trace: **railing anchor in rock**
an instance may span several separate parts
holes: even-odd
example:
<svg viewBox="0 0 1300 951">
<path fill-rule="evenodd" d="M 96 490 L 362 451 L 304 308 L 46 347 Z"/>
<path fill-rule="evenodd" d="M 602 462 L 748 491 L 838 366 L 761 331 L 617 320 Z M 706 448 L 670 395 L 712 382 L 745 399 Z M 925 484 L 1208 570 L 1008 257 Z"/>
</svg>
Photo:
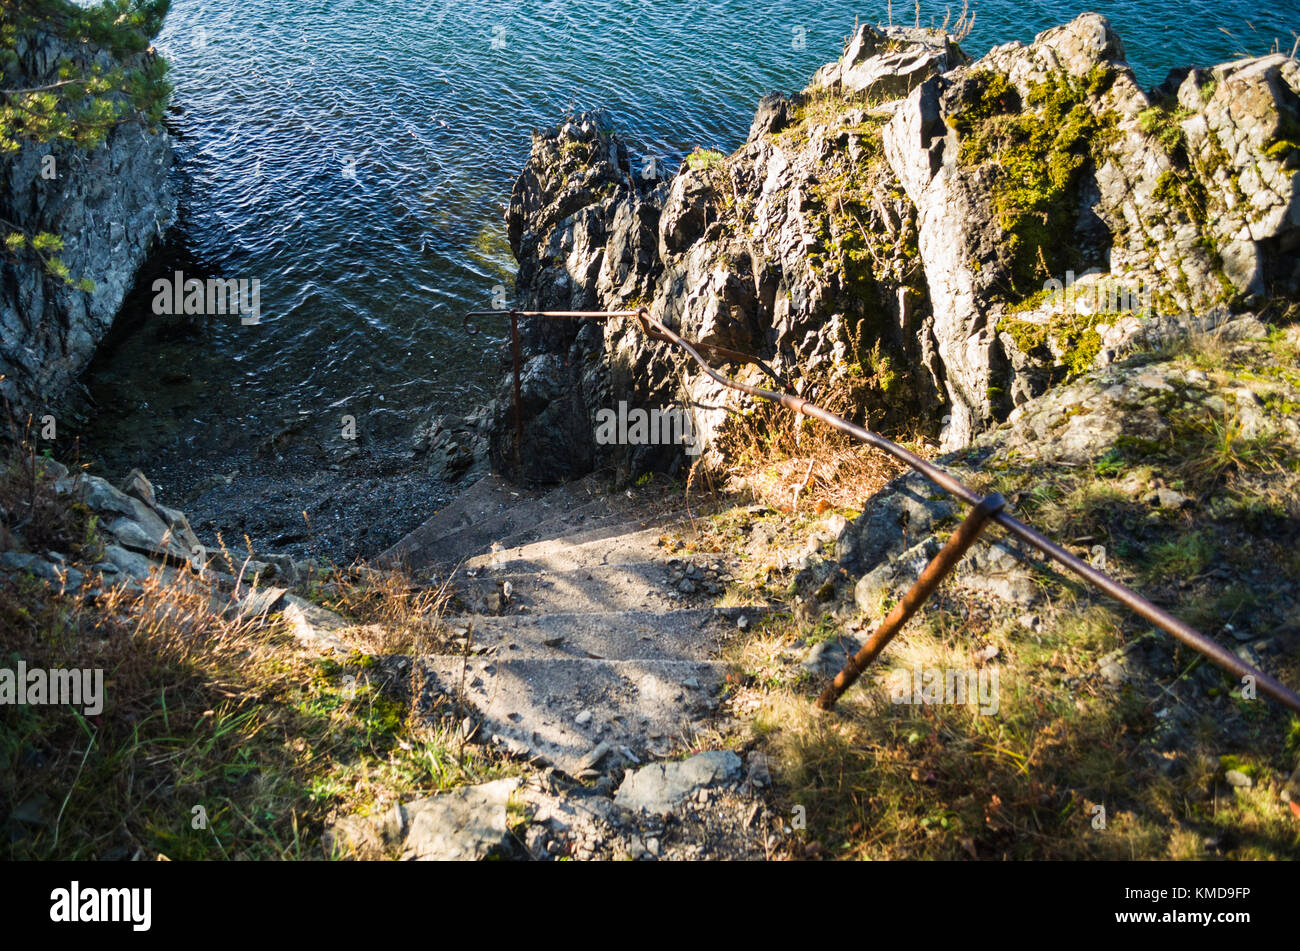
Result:
<svg viewBox="0 0 1300 951">
<path fill-rule="evenodd" d="M 825 689 L 816 702 L 816 706 L 823 710 L 831 710 L 839 698 L 861 675 L 947 576 L 954 570 L 969 549 L 979 537 L 991 518 L 1005 508 L 1005 501 L 1000 494 L 994 493 L 980 501 L 968 514 L 936 556 L 930 561 L 917 580 L 855 655 L 849 656 L 845 666 Z"/>
<path fill-rule="evenodd" d="M 516 474 L 522 476 L 521 448 L 523 440 L 523 426 L 521 400 L 521 359 L 519 329 L 519 319 L 523 317 L 544 318 L 563 318 L 581 320 L 602 320 L 616 316 L 635 316 L 637 311 L 586 312 L 578 311 L 526 311 L 518 309 L 502 310 L 502 309 L 468 312 L 463 316 L 462 326 L 467 335 L 475 335 L 479 331 L 470 318 L 510 316 L 511 326 L 511 341 L 513 384 L 513 414 L 515 433 L 514 451 Z"/>
</svg>

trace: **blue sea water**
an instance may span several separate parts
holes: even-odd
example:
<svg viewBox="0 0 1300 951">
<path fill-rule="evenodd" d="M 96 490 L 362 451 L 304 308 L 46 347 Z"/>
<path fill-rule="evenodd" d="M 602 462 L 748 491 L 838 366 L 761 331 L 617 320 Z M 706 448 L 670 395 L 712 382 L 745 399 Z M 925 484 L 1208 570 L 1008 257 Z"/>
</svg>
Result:
<svg viewBox="0 0 1300 951">
<path fill-rule="evenodd" d="M 695 145 L 730 151 L 742 142 L 758 98 L 768 90 L 796 91 L 819 65 L 837 58 L 856 21 L 937 24 L 962 12 L 946 4 L 775 0 L 613 0 L 462 3 L 445 0 L 175 0 L 156 45 L 171 63 L 175 94 L 171 118 L 185 185 L 173 264 L 191 275 L 258 279 L 261 287 L 261 323 L 217 318 L 196 338 L 174 339 L 149 318 L 97 363 L 88 382 L 104 410 L 99 421 L 107 444 L 147 431 L 150 452 L 187 451 L 293 414 L 453 404 L 482 394 L 496 371 L 492 334 L 467 339 L 460 333 L 462 310 L 488 305 L 494 284 L 509 283 L 512 266 L 501 217 L 512 182 L 528 153 L 530 132 L 577 108 L 605 107 L 637 152 L 674 165 Z M 1178 64 L 1207 65 L 1296 43 L 1300 4 L 1199 0 L 1094 0 L 1090 8 L 1111 17 L 1142 83 L 1153 86 Z M 972 56 L 1068 20 L 1089 7 L 1064 0 L 980 0 L 965 48 Z M 144 313 L 150 295 L 137 295 L 130 306 Z"/>
</svg>

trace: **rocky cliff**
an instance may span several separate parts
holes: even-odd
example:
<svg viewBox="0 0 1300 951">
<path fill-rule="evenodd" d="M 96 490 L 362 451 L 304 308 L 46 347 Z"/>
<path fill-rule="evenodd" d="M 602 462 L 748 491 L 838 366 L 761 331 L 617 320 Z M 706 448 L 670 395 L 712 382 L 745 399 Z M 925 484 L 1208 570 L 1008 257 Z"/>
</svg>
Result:
<svg viewBox="0 0 1300 951">
<path fill-rule="evenodd" d="M 1088 13 L 1025 44 L 1007 43 L 972 63 L 950 36 L 927 30 L 861 27 L 840 60 L 820 69 L 803 93 L 762 99 L 746 143 L 729 156 L 697 150 L 668 182 L 634 161 L 604 113 L 582 114 L 534 137 L 530 159 L 514 188 L 507 216 L 511 247 L 519 262 L 516 301 L 529 309 L 610 309 L 641 305 L 687 338 L 762 356 L 797 389 L 885 432 L 907 420 L 933 429 L 945 449 L 958 449 L 1055 384 L 1116 360 L 1122 354 L 1300 294 L 1300 61 L 1279 55 L 1173 72 L 1161 88 L 1142 90 L 1125 62 L 1124 46 L 1103 17 Z M 663 345 L 646 341 L 629 320 L 588 323 L 536 319 L 524 322 L 524 478 L 552 482 L 612 461 L 638 470 L 666 466 L 681 456 L 676 446 L 597 446 L 596 413 L 626 400 L 631 406 L 689 405 L 707 454 L 743 400 Z M 515 459 L 509 389 L 502 387 L 490 440 L 494 464 L 509 472 Z M 764 380 L 758 368 L 734 365 L 728 371 L 752 383 Z"/>
<path fill-rule="evenodd" d="M 87 149 L 73 138 L 54 136 L 45 141 L 17 137 L 18 149 L 0 157 L 0 214 L 5 234 L 56 234 L 64 244 L 58 256 L 69 271 L 71 283 L 51 273 L 31 252 L 0 253 L 0 384 L 18 416 L 50 410 L 83 369 L 107 332 L 144 259 L 176 215 L 176 197 L 167 177 L 173 161 L 168 133 L 139 115 L 115 125 L 99 143 Z M 48 86 L 66 76 L 108 75 L 116 70 L 144 70 L 156 62 L 153 52 L 136 53 L 125 59 L 112 50 L 71 38 L 56 28 L 25 27 L 16 31 L 2 76 L 3 88 L 13 90 Z M 126 100 L 126 93 L 107 93 L 102 101 Z"/>
</svg>

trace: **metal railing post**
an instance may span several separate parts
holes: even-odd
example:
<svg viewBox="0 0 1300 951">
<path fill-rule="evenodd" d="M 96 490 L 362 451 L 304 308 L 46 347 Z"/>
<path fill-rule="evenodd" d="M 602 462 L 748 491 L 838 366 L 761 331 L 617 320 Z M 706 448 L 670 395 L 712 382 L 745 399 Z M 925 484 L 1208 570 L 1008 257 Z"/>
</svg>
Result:
<svg viewBox="0 0 1300 951">
<path fill-rule="evenodd" d="M 523 479 L 521 450 L 523 435 L 521 396 L 521 358 L 519 332 L 519 310 L 512 310 L 510 314 L 511 318 L 511 337 L 513 372 L 513 409 L 516 439 L 514 449 L 517 478 Z"/>
<path fill-rule="evenodd" d="M 945 578 L 955 569 L 964 555 L 979 537 L 991 518 L 1006 506 L 1001 494 L 994 493 L 980 501 L 954 531 L 945 545 L 927 565 L 917 580 L 869 637 L 860 650 L 848 659 L 845 666 L 825 689 L 816 702 L 817 708 L 828 711 L 877 657 Z"/>
</svg>

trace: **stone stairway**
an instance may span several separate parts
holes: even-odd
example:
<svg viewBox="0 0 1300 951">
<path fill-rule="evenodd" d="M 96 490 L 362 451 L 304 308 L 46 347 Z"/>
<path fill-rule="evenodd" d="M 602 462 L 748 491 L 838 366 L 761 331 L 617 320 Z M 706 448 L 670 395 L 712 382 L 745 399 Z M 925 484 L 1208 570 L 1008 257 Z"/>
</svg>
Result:
<svg viewBox="0 0 1300 951">
<path fill-rule="evenodd" d="M 685 561 L 673 558 L 660 542 L 666 528 L 684 522 L 685 515 L 650 491 L 609 492 L 593 477 L 543 493 L 526 492 L 490 475 L 380 557 L 380 563 L 403 563 L 418 580 L 453 579 L 453 616 L 447 618 L 458 652 L 423 657 L 421 662 L 435 691 L 458 706 L 477 738 L 584 780 L 692 749 L 695 733 L 713 724 L 728 667 L 719 659 L 723 645 L 755 608 L 714 608 L 726 568 L 704 556 Z"/>
</svg>

